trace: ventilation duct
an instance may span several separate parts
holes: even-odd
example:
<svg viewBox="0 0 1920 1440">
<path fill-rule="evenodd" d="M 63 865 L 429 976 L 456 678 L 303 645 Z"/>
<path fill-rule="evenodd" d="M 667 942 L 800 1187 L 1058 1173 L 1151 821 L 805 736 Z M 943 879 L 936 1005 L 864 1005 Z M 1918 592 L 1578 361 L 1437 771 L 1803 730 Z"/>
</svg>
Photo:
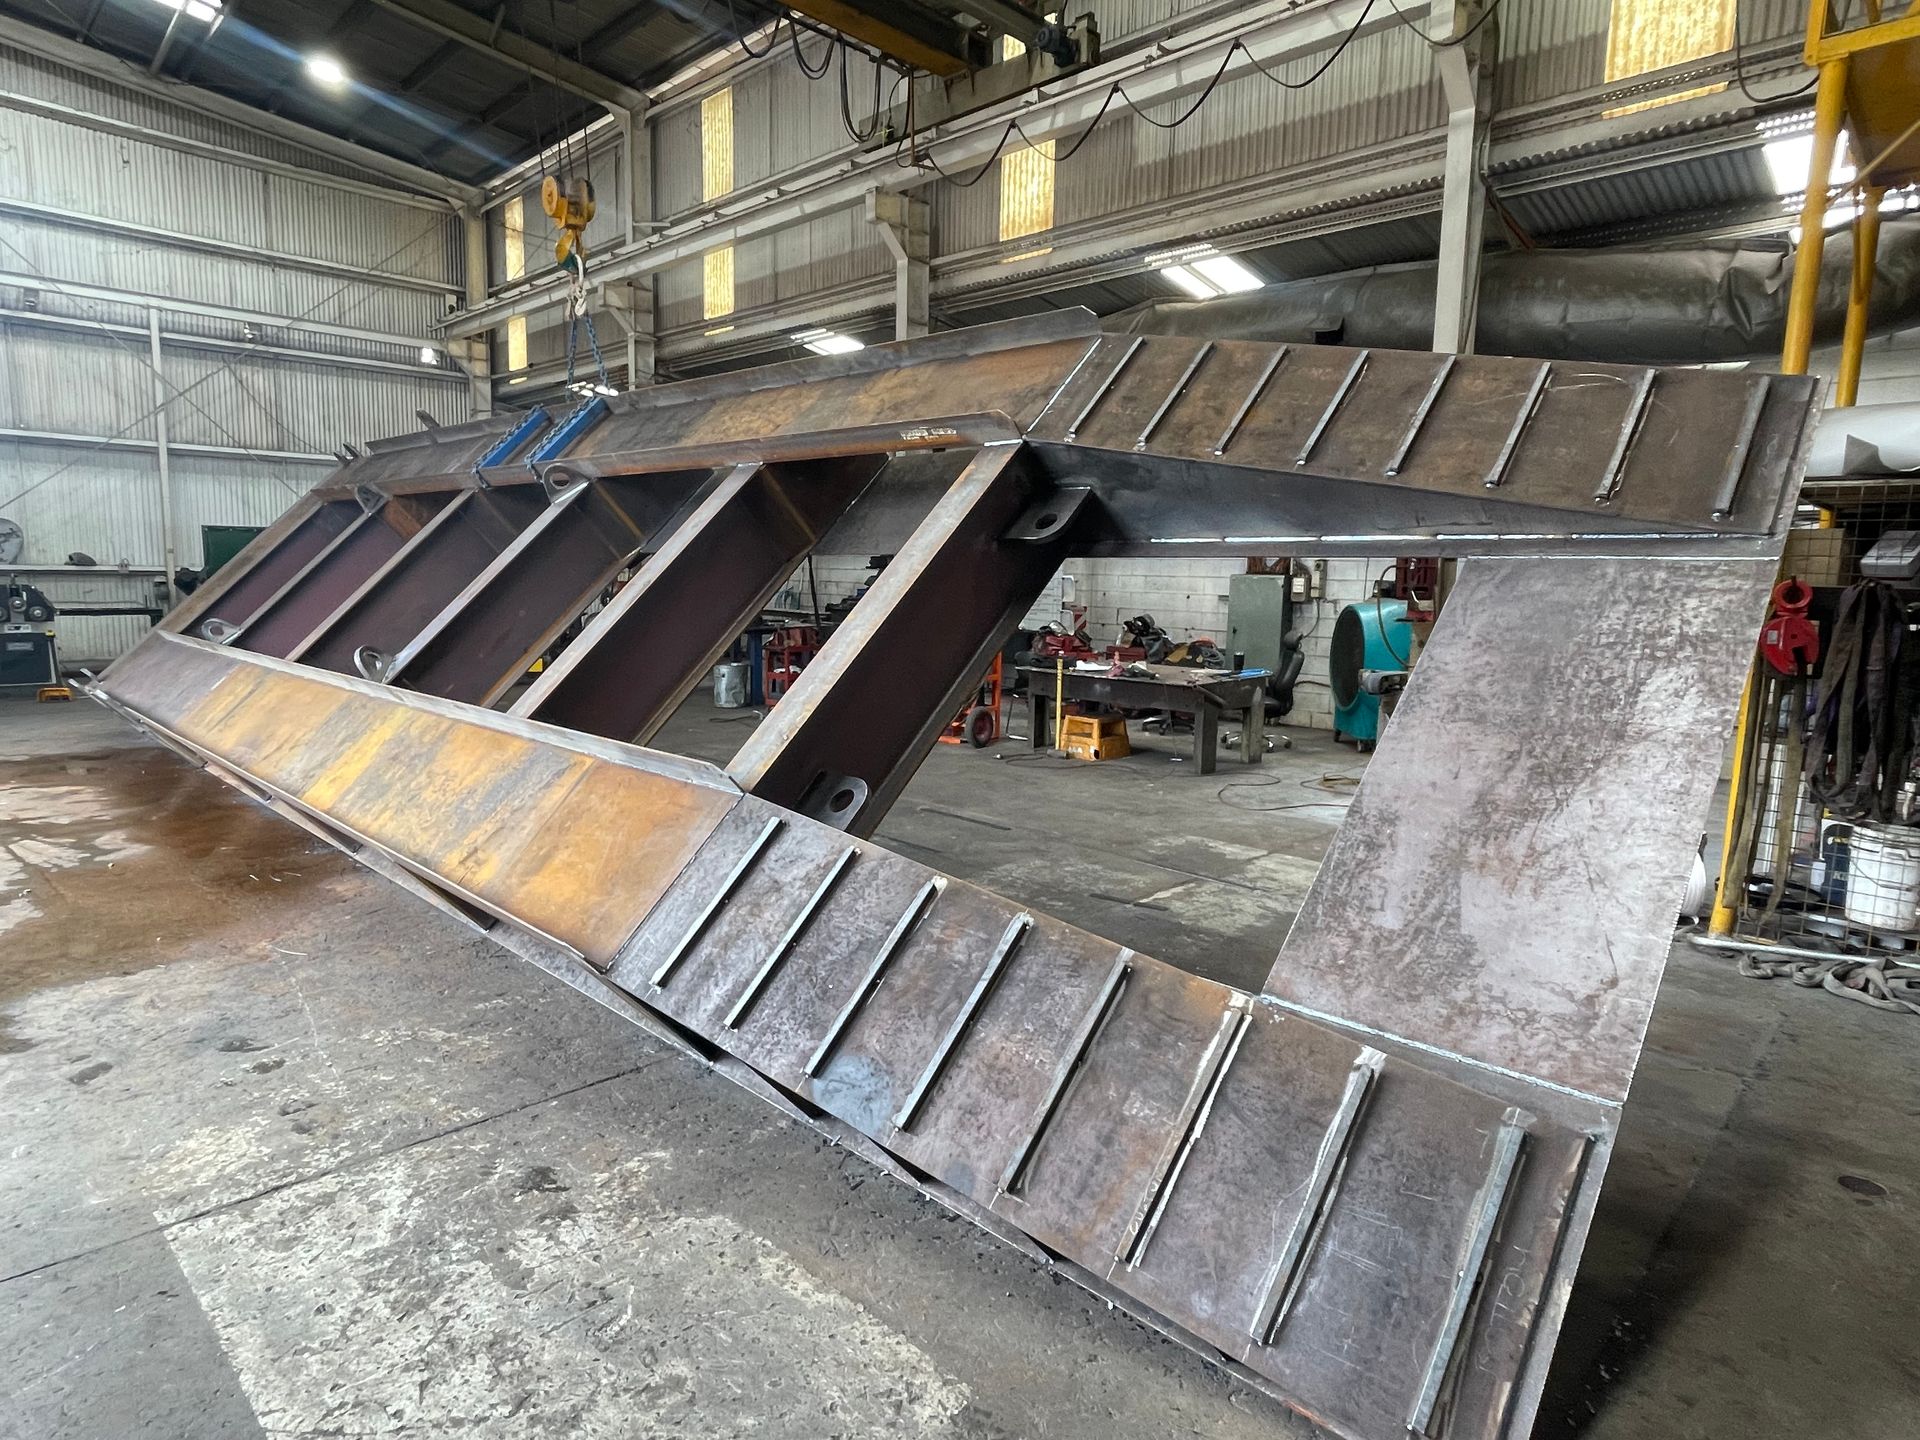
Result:
<svg viewBox="0 0 1920 1440">
<path fill-rule="evenodd" d="M 1484 260 L 1475 348 L 1481 353 L 1643 364 L 1686 364 L 1770 358 L 1780 354 L 1794 258 L 1778 238 L 1669 248 L 1547 249 L 1489 254 Z M 1200 301 L 1152 301 L 1104 318 L 1102 327 L 1115 332 L 1423 350 L 1432 343 L 1436 263 L 1412 262 L 1266 286 L 1257 291 Z M 1876 334 L 1920 324 L 1920 219 L 1883 224 L 1871 329 Z M 1852 259 L 1851 235 L 1844 232 L 1828 237 L 1821 274 L 1816 338 L 1838 342 L 1843 323 Z"/>
</svg>

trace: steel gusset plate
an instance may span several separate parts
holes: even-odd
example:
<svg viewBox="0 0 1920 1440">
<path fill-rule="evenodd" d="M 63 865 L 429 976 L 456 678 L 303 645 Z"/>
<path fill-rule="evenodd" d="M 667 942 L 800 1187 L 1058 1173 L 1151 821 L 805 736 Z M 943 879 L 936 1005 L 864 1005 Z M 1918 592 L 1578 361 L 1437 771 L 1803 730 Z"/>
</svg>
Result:
<svg viewBox="0 0 1920 1440">
<path fill-rule="evenodd" d="M 107 674 L 95 695 L 222 778 L 1270 1394 L 1355 1440 L 1521 1436 L 1531 1421 L 1663 964 L 1666 939 L 1803 462 L 1811 386 L 1733 376 L 1102 336 L 1072 318 L 992 328 L 621 397 L 540 476 L 524 463 L 538 427 L 486 422 L 380 444 L 312 495 Z M 1430 548 L 1471 558 L 1261 996 L 1201 979 L 911 861 L 865 839 L 1016 618 L 1070 555 L 1229 548 L 1257 532 L 1265 549 Z M 887 538 L 897 557 L 782 704 L 725 768 L 624 743 L 651 733 L 783 577 L 830 534 Z"/>
</svg>

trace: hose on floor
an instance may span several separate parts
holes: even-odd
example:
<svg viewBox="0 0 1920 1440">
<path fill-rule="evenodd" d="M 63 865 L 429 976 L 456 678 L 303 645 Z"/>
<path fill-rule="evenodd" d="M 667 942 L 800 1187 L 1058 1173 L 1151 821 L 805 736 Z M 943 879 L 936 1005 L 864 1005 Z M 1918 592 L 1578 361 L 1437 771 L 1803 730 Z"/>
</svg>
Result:
<svg viewBox="0 0 1920 1440">
<path fill-rule="evenodd" d="M 1738 973 L 1749 978 L 1787 978 L 1802 988 L 1816 988 L 1884 1010 L 1920 1015 L 1920 966 L 1886 958 L 1836 957 L 1827 961 L 1798 958 L 1769 959 L 1749 954 L 1739 958 Z"/>
</svg>

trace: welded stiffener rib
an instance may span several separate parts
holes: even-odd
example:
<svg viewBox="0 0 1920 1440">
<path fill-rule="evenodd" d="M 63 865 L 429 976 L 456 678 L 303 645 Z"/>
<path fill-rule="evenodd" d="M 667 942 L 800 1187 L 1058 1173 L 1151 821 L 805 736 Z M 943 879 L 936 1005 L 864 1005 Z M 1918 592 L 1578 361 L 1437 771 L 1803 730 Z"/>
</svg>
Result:
<svg viewBox="0 0 1920 1440">
<path fill-rule="evenodd" d="M 928 880 L 922 886 L 887 935 L 851 996 L 837 1014 L 802 1070 L 808 1078 L 817 1076 L 832 1058 L 848 1029 L 880 984 L 898 951 L 923 919 L 940 892 L 939 880 Z"/>
<path fill-rule="evenodd" d="M 1373 1087 L 1387 1059 L 1381 1051 L 1365 1047 L 1354 1062 L 1337 1108 L 1320 1143 L 1303 1197 L 1275 1261 L 1250 1333 L 1256 1344 L 1272 1347 L 1282 1326 L 1315 1242 L 1323 1225 L 1349 1151 Z"/>
<path fill-rule="evenodd" d="M 511 455 L 472 475 L 507 426 L 446 427 L 371 446 L 107 675 L 101 695 L 191 757 L 362 859 L 406 876 L 589 993 L 673 1034 L 735 1078 L 1003 1234 L 1016 1225 L 1074 1277 L 1356 1440 L 1471 1433 L 1514 1440 L 1530 1419 L 1598 1175 L 1659 967 L 1667 917 L 1624 880 L 1611 889 L 1603 946 L 1585 909 L 1507 924 L 1495 866 L 1515 742 L 1531 767 L 1612 796 L 1623 751 L 1528 726 L 1531 708 L 1501 701 L 1503 734 L 1486 735 L 1487 694 L 1543 682 L 1684 697 L 1630 751 L 1717 730 L 1752 638 L 1725 617 L 1763 600 L 1815 398 L 1811 382 L 1593 365 L 1565 387 L 1539 362 L 1100 335 L 1070 315 L 616 396 L 592 428 L 552 448 L 544 485 Z M 1487 654 L 1526 655 L 1514 672 L 1428 664 L 1267 981 L 1271 1004 L 1073 932 L 999 899 L 863 842 L 1046 580 L 1071 556 L 1352 552 L 1474 555 L 1431 645 L 1435 663 L 1464 633 Z M 617 743 L 649 734 L 788 571 L 834 532 L 850 552 L 896 556 L 725 771 Z M 1659 877 L 1690 860 L 1696 816 L 1647 812 L 1641 787 L 1610 802 L 1622 854 L 1583 862 Z M 1471 886 L 1472 934 L 1450 913 L 1402 914 L 1380 935 L 1383 880 Z M 299 664 L 191 638 L 223 621 L 272 640 Z M 1348 962 L 1391 945 L 1423 976 L 1413 988 Z M 1377 1213 L 1429 1264 L 1368 1256 Z M 1330 1337 L 1379 1385 L 1321 1367 Z M 1588 987 L 1582 956 L 1604 952 L 1618 971 Z M 1658 799 L 1708 783 L 1704 759 Z M 407 516 L 390 545 L 367 515 Z M 1532 939 L 1553 928 L 1551 984 Z"/>
</svg>

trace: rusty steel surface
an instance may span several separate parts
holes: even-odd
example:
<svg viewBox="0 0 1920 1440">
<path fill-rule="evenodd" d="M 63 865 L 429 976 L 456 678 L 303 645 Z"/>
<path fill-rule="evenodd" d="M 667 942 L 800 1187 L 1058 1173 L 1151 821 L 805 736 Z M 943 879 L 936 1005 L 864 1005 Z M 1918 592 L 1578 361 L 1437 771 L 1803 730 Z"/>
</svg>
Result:
<svg viewBox="0 0 1920 1440">
<path fill-rule="evenodd" d="M 566 449 L 528 465 L 558 414 L 443 427 L 369 446 L 109 671 L 94 695 L 210 771 L 1251 1384 L 1353 1440 L 1520 1436 L 1529 1429 L 1641 1039 L 1743 665 L 1802 471 L 1812 382 L 1599 366 L 1102 336 L 1070 314 L 622 395 Z M 1410 545 L 1472 557 L 1261 996 L 1202 979 L 922 866 L 866 840 L 1014 622 L 1064 558 L 1088 553 L 1402 552 Z M 778 707 L 726 767 L 685 761 L 627 743 L 650 734 L 796 564 L 834 538 L 896 556 Z"/>
</svg>

